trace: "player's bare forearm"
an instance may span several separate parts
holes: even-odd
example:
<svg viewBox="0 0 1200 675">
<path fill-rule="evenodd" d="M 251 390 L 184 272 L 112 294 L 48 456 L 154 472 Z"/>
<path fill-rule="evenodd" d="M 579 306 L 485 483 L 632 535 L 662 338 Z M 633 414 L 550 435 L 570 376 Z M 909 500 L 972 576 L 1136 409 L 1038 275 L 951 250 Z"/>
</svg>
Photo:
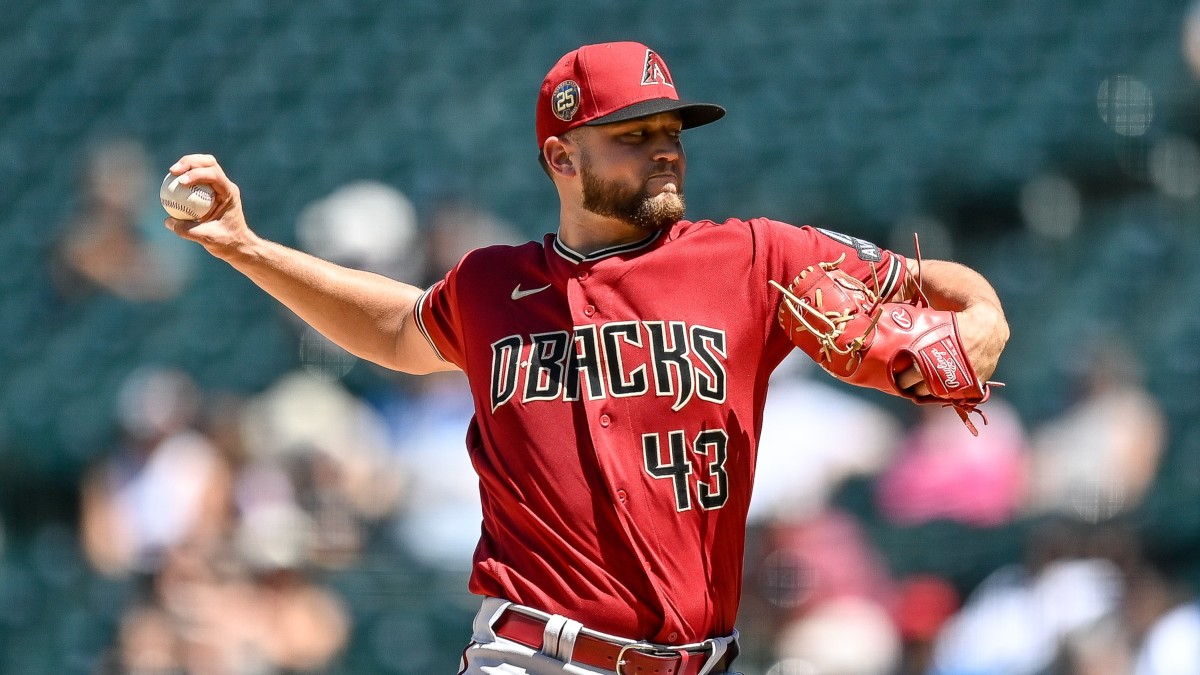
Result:
<svg viewBox="0 0 1200 675">
<path fill-rule="evenodd" d="M 986 380 L 995 370 L 1002 352 L 1009 338 L 1009 327 L 999 298 L 991 284 L 979 273 L 961 264 L 939 260 L 923 260 L 920 265 L 920 280 L 924 293 L 934 308 L 956 312 L 960 336 L 977 375 Z M 913 286 L 917 279 L 917 262 L 909 259 L 909 282 L 901 292 L 910 299 L 915 292 Z"/>
<path fill-rule="evenodd" d="M 223 258 L 323 335 L 353 354 L 392 369 L 413 373 L 423 373 L 454 368 L 438 359 L 416 327 L 411 315 L 422 289 L 372 273 L 343 267 L 273 242 L 256 238 L 253 244 Z"/>
<path fill-rule="evenodd" d="M 164 224 L 181 237 L 200 243 L 213 255 L 229 263 L 322 334 L 354 355 L 393 369 L 413 373 L 426 373 L 455 367 L 439 359 L 411 318 L 421 289 L 375 274 L 343 267 L 257 236 L 247 225 L 242 208 L 240 191 L 210 154 L 184 156 L 169 171 L 184 185 L 200 184 L 210 186 L 214 192 L 213 209 L 198 222 L 168 218 Z"/>
</svg>

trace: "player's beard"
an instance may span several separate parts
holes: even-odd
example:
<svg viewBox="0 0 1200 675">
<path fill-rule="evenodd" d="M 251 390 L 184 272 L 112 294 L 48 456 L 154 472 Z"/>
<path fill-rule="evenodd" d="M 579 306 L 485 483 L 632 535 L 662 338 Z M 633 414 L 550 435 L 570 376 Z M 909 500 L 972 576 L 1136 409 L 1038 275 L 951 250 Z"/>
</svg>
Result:
<svg viewBox="0 0 1200 675">
<path fill-rule="evenodd" d="M 681 219 L 685 211 L 685 200 L 682 193 L 664 191 L 657 195 L 651 196 L 645 183 L 639 186 L 629 186 L 601 179 L 584 163 L 580 170 L 583 194 L 583 208 L 598 215 L 615 218 L 647 230 L 666 229 Z"/>
</svg>

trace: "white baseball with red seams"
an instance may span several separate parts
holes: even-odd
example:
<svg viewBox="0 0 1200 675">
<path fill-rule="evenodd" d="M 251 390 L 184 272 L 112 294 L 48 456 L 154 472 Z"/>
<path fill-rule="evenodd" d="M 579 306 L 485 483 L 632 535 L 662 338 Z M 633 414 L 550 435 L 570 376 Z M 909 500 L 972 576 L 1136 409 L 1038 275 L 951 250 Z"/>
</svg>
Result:
<svg viewBox="0 0 1200 675">
<path fill-rule="evenodd" d="M 160 202 L 170 216 L 180 220 L 199 220 L 206 216 L 212 209 L 214 198 L 212 189 L 206 185 L 193 185 L 187 186 L 178 184 L 180 177 L 168 174 L 164 179 L 160 189 Z"/>
</svg>

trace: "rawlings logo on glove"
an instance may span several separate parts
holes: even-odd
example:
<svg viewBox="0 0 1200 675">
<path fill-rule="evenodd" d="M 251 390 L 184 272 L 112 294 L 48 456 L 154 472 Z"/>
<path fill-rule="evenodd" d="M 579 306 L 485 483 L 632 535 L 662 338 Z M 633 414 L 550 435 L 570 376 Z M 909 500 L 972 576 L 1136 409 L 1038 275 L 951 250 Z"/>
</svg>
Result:
<svg viewBox="0 0 1200 675">
<path fill-rule="evenodd" d="M 916 297 L 910 302 L 886 302 L 879 295 L 877 283 L 874 289 L 839 269 L 844 257 L 807 268 L 786 287 L 774 281 L 769 282 L 784 295 L 777 318 L 794 343 L 833 376 L 852 384 L 871 387 L 924 404 L 936 403 L 953 407 L 972 434 L 979 435 L 969 413 L 978 413 L 986 425 L 986 418 L 977 407 L 989 398 L 991 387 L 1001 383 L 978 381 L 960 339 L 954 312 L 932 309 L 918 284 Z M 921 372 L 930 394 L 921 396 L 897 386 L 896 376 L 915 364 Z"/>
</svg>

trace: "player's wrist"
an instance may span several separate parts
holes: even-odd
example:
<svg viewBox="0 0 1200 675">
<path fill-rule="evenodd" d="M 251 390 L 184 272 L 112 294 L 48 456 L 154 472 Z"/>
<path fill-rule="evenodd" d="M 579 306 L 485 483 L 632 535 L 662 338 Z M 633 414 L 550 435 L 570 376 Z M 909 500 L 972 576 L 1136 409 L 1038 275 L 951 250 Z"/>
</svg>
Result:
<svg viewBox="0 0 1200 675">
<path fill-rule="evenodd" d="M 224 241 L 210 243 L 206 247 L 212 255 L 234 266 L 251 265 L 266 258 L 266 250 L 269 243 L 247 228 Z"/>
</svg>

